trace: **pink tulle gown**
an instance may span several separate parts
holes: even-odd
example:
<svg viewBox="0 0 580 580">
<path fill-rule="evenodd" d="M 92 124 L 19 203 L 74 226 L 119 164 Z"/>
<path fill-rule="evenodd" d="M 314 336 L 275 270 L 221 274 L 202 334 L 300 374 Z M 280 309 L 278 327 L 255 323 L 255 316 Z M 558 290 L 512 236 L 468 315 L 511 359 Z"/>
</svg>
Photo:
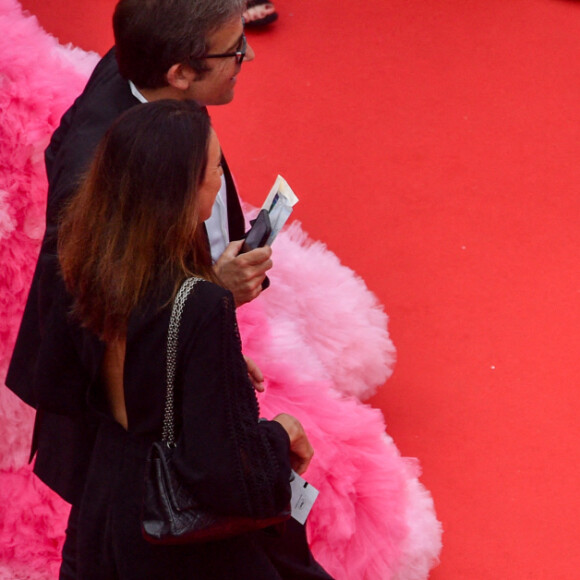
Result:
<svg viewBox="0 0 580 580">
<path fill-rule="evenodd" d="M 276 239 L 271 288 L 255 301 L 239 309 L 238 316 L 245 352 L 259 364 L 266 376 L 267 391 L 260 397 L 262 415 L 270 417 L 283 410 L 300 418 L 317 452 L 306 477 L 321 492 L 307 523 L 309 539 L 316 559 L 338 580 L 418 580 L 427 578 L 441 548 L 441 527 L 436 518 L 431 497 L 418 480 L 418 461 L 401 457 L 391 438 L 386 433 L 382 413 L 361 402 L 390 376 L 395 351 L 388 335 L 386 313 L 358 276 L 343 265 L 322 243 L 311 241 L 296 222 Z M 35 18 L 23 14 L 17 0 L 0 0 L 0 377 L 4 379 L 43 234 L 46 184 L 42 154 L 62 115 L 82 89 L 99 55 L 60 45 L 40 28 Z M 33 412 L 3 386 L 0 391 L 0 579 L 57 579 L 69 506 L 34 477 L 27 463 Z"/>
</svg>

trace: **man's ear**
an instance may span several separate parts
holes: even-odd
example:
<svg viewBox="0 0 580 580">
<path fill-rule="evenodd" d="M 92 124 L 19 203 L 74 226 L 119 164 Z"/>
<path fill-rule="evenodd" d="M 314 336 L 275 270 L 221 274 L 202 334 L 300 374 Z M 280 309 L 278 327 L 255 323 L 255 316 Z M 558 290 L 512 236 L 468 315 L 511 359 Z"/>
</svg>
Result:
<svg viewBox="0 0 580 580">
<path fill-rule="evenodd" d="M 167 81 L 170 86 L 181 91 L 186 91 L 195 80 L 196 76 L 196 72 L 188 65 L 182 63 L 171 66 L 166 75 Z"/>
</svg>

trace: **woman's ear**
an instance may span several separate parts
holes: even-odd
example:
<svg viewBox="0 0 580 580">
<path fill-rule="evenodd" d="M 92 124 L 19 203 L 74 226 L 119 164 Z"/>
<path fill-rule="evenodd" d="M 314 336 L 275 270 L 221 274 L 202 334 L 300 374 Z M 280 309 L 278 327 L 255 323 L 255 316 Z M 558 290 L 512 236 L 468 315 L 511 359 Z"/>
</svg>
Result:
<svg viewBox="0 0 580 580">
<path fill-rule="evenodd" d="M 167 81 L 170 86 L 181 91 L 187 91 L 196 78 L 196 73 L 190 66 L 180 63 L 182 64 L 176 64 L 171 66 L 166 75 Z"/>
</svg>

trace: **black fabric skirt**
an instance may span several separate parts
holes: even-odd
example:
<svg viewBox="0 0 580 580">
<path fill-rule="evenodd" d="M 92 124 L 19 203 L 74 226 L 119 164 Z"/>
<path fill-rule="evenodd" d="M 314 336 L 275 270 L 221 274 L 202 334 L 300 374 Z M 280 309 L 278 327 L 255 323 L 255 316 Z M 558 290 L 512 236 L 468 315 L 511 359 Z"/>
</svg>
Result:
<svg viewBox="0 0 580 580">
<path fill-rule="evenodd" d="M 84 580 L 182 580 L 191 579 L 223 580 L 329 579 L 330 577 L 313 559 L 307 544 L 304 527 L 292 519 L 287 522 L 281 534 L 272 534 L 268 531 L 260 531 L 217 542 L 179 546 L 159 546 L 148 543 L 141 534 L 141 507 L 146 456 L 152 441 L 144 437 L 130 434 L 114 421 L 105 420 L 100 427 L 79 512 L 77 527 L 77 578 Z"/>
</svg>

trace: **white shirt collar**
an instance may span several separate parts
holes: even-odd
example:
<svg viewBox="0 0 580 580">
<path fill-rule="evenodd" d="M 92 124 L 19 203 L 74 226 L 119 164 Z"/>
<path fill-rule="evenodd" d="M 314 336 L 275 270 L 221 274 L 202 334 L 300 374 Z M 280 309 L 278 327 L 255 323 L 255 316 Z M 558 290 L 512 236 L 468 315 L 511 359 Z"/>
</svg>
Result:
<svg viewBox="0 0 580 580">
<path fill-rule="evenodd" d="M 133 96 L 142 103 L 147 103 L 148 101 L 147 100 L 134 84 L 133 82 L 129 80 L 129 85 Z"/>
</svg>

